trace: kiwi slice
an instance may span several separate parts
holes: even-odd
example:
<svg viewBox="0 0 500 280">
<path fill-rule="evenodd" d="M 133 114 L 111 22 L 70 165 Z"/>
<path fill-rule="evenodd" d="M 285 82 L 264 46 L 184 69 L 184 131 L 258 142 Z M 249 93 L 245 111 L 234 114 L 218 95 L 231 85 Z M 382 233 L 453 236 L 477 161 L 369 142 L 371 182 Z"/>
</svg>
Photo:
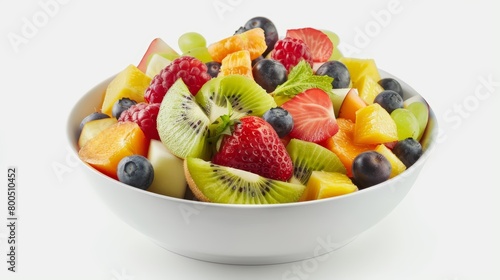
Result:
<svg viewBox="0 0 500 280">
<path fill-rule="evenodd" d="M 167 92 L 161 104 L 157 120 L 157 128 L 162 142 L 173 154 L 181 158 L 190 156 L 210 160 L 212 149 L 210 139 L 210 125 L 221 116 L 231 114 L 231 119 L 237 119 L 246 115 L 254 115 L 261 116 L 268 110 L 276 106 L 274 99 L 261 87 L 253 80 L 247 77 L 239 75 L 231 75 L 227 76 L 214 78 L 205 83 L 195 97 L 189 91 L 182 79 L 178 79 Z"/>
<path fill-rule="evenodd" d="M 244 204 L 265 204 L 288 203 L 298 201 L 305 189 L 304 185 L 269 179 L 253 173 L 229 167 L 219 165 L 198 158 L 188 157 L 184 161 L 184 169 L 188 184 L 197 199 L 208 202 L 221 203 Z"/>
<path fill-rule="evenodd" d="M 211 154 L 211 149 L 208 143 L 209 132 L 208 127 L 210 123 L 209 119 L 202 108 L 197 104 L 193 95 L 192 95 L 182 79 L 178 79 L 169 90 L 165 96 L 161 104 L 157 119 L 157 127 L 161 141 L 173 154 L 181 158 L 189 156 L 198 157 L 206 159 L 210 158 Z"/>
<path fill-rule="evenodd" d="M 292 181 L 298 180 L 302 184 L 306 185 L 311 175 L 312 171 L 318 171 L 337 172 L 346 174 L 346 169 L 337 155 L 328 149 L 316 143 L 295 139 L 291 139 L 286 148 L 293 162 L 294 170 Z"/>
<path fill-rule="evenodd" d="M 277 106 L 273 98 L 260 86 L 252 79 L 241 75 L 240 75 L 230 75 L 214 78 L 205 83 L 196 95 L 196 101 L 204 110 L 211 122 L 213 122 L 222 115 L 228 114 L 228 104 L 230 104 L 232 112 L 231 118 L 236 119 L 246 115 L 252 115 L 261 116 L 269 109 Z"/>
</svg>

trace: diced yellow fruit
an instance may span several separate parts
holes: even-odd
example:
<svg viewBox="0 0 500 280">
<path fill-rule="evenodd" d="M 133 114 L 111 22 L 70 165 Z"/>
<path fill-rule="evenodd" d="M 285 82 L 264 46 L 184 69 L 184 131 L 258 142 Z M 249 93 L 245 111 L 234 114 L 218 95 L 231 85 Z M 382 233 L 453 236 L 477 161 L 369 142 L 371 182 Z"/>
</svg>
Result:
<svg viewBox="0 0 500 280">
<path fill-rule="evenodd" d="M 398 140 L 397 128 L 396 124 L 387 111 L 377 103 L 374 103 L 358 110 L 356 113 L 356 120 L 354 130 L 354 142 L 360 144 L 379 144 L 391 142 Z"/>
<path fill-rule="evenodd" d="M 139 155 L 146 156 L 148 150 L 149 140 L 136 122 L 118 122 L 106 128 L 97 135 L 89 140 L 79 151 L 79 156 L 82 160 L 101 172 L 110 177 L 117 179 L 117 167 L 122 158 L 132 155 Z"/>
<path fill-rule="evenodd" d="M 135 101 L 138 103 L 144 102 L 144 93 L 151 81 L 150 77 L 133 65 L 129 65 L 123 70 L 111 81 L 106 90 L 101 110 L 104 113 L 110 116 L 112 115 L 112 108 L 116 101 L 126 97 Z"/>
<path fill-rule="evenodd" d="M 370 75 L 365 75 L 360 78 L 357 82 L 353 83 L 353 86 L 358 89 L 359 96 L 364 100 L 366 104 L 373 104 L 375 98 L 378 94 L 384 90 L 378 83 L 378 80 L 373 79 Z"/>
<path fill-rule="evenodd" d="M 355 185 L 347 175 L 340 173 L 335 172 L 317 171 L 313 171 L 307 183 L 306 188 L 303 194 L 300 199 L 300 201 L 304 201 L 320 199 L 343 195 L 354 192 L 358 190 L 357 186 Z"/>
<path fill-rule="evenodd" d="M 118 119 L 114 118 L 105 118 L 103 119 L 99 119 L 90 121 L 86 123 L 83 127 L 79 137 L 78 144 L 80 148 L 84 146 L 89 140 L 93 138 L 106 128 L 116 123 Z"/>
<path fill-rule="evenodd" d="M 390 178 L 392 178 L 398 175 L 404 171 L 406 170 L 406 166 L 404 164 L 387 146 L 383 144 L 379 144 L 375 149 L 375 151 L 376 151 L 383 155 L 390 163 L 392 168 L 391 171 Z"/>
<path fill-rule="evenodd" d="M 367 59 L 347 57 L 342 57 L 338 59 L 348 68 L 354 87 L 356 87 L 355 85 L 360 78 L 364 76 L 368 76 L 377 82 L 381 79 L 380 74 L 376 65 L 375 61 L 372 59 Z"/>
<path fill-rule="evenodd" d="M 151 192 L 163 195 L 180 198 L 184 197 L 187 185 L 183 167 L 183 160 L 173 155 L 164 145 L 161 141 L 152 139 L 150 143 L 147 157 L 153 166 L 154 172 L 154 179 L 151 185 L 147 190 Z"/>
</svg>

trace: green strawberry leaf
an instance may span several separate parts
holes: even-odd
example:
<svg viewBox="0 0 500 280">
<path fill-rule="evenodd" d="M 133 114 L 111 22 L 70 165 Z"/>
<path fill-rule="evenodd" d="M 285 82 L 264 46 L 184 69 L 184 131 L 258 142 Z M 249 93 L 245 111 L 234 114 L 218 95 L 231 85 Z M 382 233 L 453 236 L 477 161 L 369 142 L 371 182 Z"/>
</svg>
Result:
<svg viewBox="0 0 500 280">
<path fill-rule="evenodd" d="M 233 109 L 228 99 L 226 97 L 227 106 L 228 110 L 228 114 L 222 115 L 213 122 L 213 123 L 209 125 L 210 137 L 208 137 L 208 142 L 214 144 L 214 152 L 217 152 L 220 148 L 221 143 L 224 135 L 232 135 L 234 130 L 234 126 L 240 121 L 232 118 L 233 113 Z"/>
<path fill-rule="evenodd" d="M 291 68 L 288 78 L 286 82 L 278 86 L 272 93 L 272 95 L 277 96 L 287 96 L 292 97 L 299 93 L 311 88 L 319 88 L 328 93 L 332 91 L 332 84 L 333 78 L 325 75 L 323 76 L 315 75 L 311 66 L 305 60 L 301 60 L 295 67 Z"/>
</svg>

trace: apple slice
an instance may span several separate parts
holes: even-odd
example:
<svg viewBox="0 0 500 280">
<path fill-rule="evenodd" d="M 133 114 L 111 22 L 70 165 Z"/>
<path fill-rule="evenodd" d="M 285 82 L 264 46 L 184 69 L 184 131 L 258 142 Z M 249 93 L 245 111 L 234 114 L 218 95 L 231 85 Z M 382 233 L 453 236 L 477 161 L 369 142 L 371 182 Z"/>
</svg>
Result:
<svg viewBox="0 0 500 280">
<path fill-rule="evenodd" d="M 176 51 L 160 38 L 155 38 L 150 44 L 148 48 L 137 67 L 144 73 L 146 73 L 147 67 L 152 58 L 154 54 L 158 54 L 171 61 L 180 56 Z"/>
<path fill-rule="evenodd" d="M 332 102 L 335 115 L 335 117 L 338 117 L 342 104 L 346 96 L 351 90 L 351 88 L 342 88 L 338 89 L 332 89 L 330 96 L 330 98 Z"/>
<path fill-rule="evenodd" d="M 148 77 L 152 78 L 161 72 L 161 70 L 171 63 L 171 60 L 168 59 L 156 53 L 154 54 L 153 54 L 147 66 L 146 72 L 145 72 Z"/>
<path fill-rule="evenodd" d="M 186 190 L 187 183 L 184 175 L 183 160 L 174 155 L 165 147 L 161 141 L 152 139 L 150 143 L 147 157 L 153 166 L 155 176 L 151 185 L 148 189 L 148 191 L 163 195 L 180 198 L 184 197 Z"/>
</svg>

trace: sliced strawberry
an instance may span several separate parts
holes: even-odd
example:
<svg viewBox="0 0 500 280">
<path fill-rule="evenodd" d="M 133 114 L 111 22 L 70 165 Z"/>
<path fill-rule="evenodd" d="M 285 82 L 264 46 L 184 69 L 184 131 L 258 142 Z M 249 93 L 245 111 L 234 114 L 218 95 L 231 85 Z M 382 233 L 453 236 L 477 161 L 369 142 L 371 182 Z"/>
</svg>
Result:
<svg viewBox="0 0 500 280">
<path fill-rule="evenodd" d="M 244 116 L 234 126 L 230 135 L 223 135 L 219 147 L 212 160 L 213 163 L 251 172 L 270 179 L 286 181 L 293 175 L 293 164 L 286 148 L 272 126 L 261 118 L 254 116 Z"/>
<path fill-rule="evenodd" d="M 334 135 L 339 129 L 334 113 L 333 106 L 330 98 L 327 93 L 320 89 L 312 88 L 298 94 L 288 101 L 283 103 L 281 107 L 288 111 L 292 115 L 294 126 L 290 133 L 290 137 L 312 142 L 319 143 Z"/>
<path fill-rule="evenodd" d="M 287 30 L 286 37 L 290 37 L 299 39 L 305 42 L 305 43 L 309 48 L 312 54 L 313 62 L 326 62 L 330 58 L 334 48 L 334 46 L 332 42 L 327 35 L 320 30 L 308 27 L 307 28 L 291 29 Z"/>
</svg>

